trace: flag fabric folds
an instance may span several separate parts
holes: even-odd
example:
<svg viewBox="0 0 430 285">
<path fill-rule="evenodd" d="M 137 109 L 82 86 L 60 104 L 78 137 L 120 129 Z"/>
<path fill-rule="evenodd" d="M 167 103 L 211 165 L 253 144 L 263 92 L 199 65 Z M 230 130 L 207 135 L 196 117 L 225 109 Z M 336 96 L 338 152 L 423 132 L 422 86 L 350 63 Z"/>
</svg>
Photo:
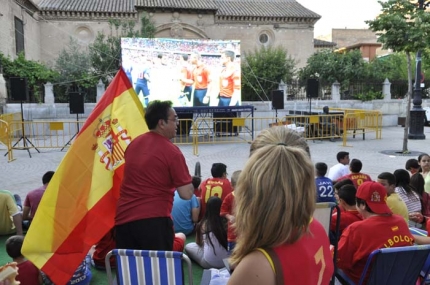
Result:
<svg viewBox="0 0 430 285">
<path fill-rule="evenodd" d="M 115 210 L 124 168 L 124 152 L 127 146 L 134 138 L 148 130 L 144 118 L 144 110 L 124 71 L 121 69 L 110 84 L 105 93 L 88 118 L 57 169 L 44 194 L 30 228 L 25 237 L 24 244 L 22 250 L 23 255 L 49 276 L 55 284 L 66 284 L 69 280 L 92 246 L 98 242 L 114 225 Z"/>
</svg>

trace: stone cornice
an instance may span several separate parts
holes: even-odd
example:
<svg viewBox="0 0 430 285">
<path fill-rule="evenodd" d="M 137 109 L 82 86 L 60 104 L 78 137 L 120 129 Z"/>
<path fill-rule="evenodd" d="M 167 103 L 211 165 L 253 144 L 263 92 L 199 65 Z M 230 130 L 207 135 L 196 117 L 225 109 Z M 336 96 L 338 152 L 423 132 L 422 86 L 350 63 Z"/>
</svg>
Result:
<svg viewBox="0 0 430 285">
<path fill-rule="evenodd" d="M 115 18 L 118 19 L 137 19 L 137 12 L 132 12 L 134 13 L 128 12 L 124 13 L 116 12 L 96 12 L 62 11 L 43 11 L 43 10 L 39 13 L 41 18 L 45 19 L 72 20 L 78 19 L 97 20 L 107 20 Z"/>
</svg>

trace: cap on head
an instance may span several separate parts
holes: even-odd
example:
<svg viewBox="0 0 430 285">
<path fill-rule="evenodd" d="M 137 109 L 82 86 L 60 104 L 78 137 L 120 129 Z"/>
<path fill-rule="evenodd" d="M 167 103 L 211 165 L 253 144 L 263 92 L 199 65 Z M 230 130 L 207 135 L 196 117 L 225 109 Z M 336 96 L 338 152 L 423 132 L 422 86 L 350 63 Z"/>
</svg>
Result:
<svg viewBox="0 0 430 285">
<path fill-rule="evenodd" d="M 392 214 L 392 212 L 388 206 L 386 202 L 387 198 L 387 192 L 384 186 L 377 182 L 372 181 L 368 181 L 361 184 L 358 188 L 356 195 L 357 198 L 364 200 L 369 207 L 374 213 L 379 214 Z"/>
</svg>

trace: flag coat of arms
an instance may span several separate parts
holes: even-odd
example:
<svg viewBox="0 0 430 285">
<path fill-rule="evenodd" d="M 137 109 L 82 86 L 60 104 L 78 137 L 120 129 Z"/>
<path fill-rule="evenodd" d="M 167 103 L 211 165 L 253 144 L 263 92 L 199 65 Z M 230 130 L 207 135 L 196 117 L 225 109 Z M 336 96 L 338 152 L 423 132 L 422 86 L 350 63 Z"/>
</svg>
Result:
<svg viewBox="0 0 430 285">
<path fill-rule="evenodd" d="M 124 168 L 124 153 L 129 143 L 136 137 L 148 130 L 144 118 L 144 110 L 124 71 L 121 69 L 110 84 L 105 93 L 88 118 L 57 169 L 44 194 L 30 228 L 25 237 L 22 254 L 39 268 L 56 284 L 66 284 L 85 257 L 91 247 L 95 244 L 113 227 L 117 201 Z"/>
</svg>

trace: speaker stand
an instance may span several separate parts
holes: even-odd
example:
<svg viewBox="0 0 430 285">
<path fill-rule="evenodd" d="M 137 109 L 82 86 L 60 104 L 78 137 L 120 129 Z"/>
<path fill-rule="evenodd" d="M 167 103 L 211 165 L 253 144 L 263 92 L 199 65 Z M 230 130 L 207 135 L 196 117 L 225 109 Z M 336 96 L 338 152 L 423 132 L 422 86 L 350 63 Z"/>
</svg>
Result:
<svg viewBox="0 0 430 285">
<path fill-rule="evenodd" d="M 64 151 L 63 150 L 67 145 L 71 145 L 71 142 L 76 136 L 79 132 L 80 128 L 79 130 L 79 119 L 78 115 L 80 114 L 76 114 L 76 123 L 77 131 L 70 139 L 63 147 L 60 151 Z"/>
<path fill-rule="evenodd" d="M 275 108 L 275 115 L 276 121 L 277 123 L 278 115 L 278 111 L 276 110 L 279 110 Z"/>
<path fill-rule="evenodd" d="M 30 158 L 32 158 L 30 151 L 30 147 L 27 145 L 30 144 L 39 154 L 40 152 L 36 146 L 26 137 L 25 132 L 24 116 L 23 111 L 23 102 L 21 99 L 20 103 L 21 111 L 21 121 L 22 135 L 19 139 L 12 147 L 13 148 L 18 145 L 21 140 L 23 141 L 23 148 L 21 148 L 19 149 L 27 150 Z M 8 150 L 4 156 L 6 156 L 9 152 Z"/>
<path fill-rule="evenodd" d="M 312 110 L 311 104 L 312 98 L 310 95 L 309 100 L 309 115 L 313 114 L 312 113 L 311 108 Z"/>
</svg>

